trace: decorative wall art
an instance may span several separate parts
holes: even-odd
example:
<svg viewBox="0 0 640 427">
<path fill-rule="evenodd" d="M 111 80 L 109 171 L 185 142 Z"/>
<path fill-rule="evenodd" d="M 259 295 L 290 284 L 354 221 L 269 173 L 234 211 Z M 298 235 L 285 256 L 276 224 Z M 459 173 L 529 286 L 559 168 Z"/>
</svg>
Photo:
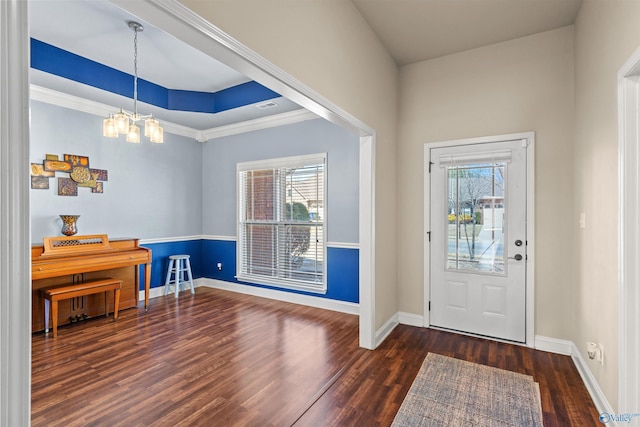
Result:
<svg viewBox="0 0 640 427">
<path fill-rule="evenodd" d="M 72 168 L 71 163 L 57 160 L 44 160 L 44 170 L 46 171 L 59 172 L 57 171 L 64 172 L 70 172 Z"/>
<path fill-rule="evenodd" d="M 55 177 L 56 172 L 69 173 L 68 177 L 58 177 L 58 195 L 63 196 L 77 196 L 78 192 L 78 187 L 84 187 L 91 188 L 91 193 L 103 193 L 103 181 L 108 181 L 108 171 L 103 169 L 89 169 L 89 157 L 72 154 L 64 154 L 62 161 L 56 154 L 47 154 L 42 164 L 36 163 L 31 163 L 31 189 L 49 189 L 49 178 Z"/>
<path fill-rule="evenodd" d="M 32 176 L 45 177 L 51 177 L 55 176 L 55 172 L 51 171 L 45 171 L 44 168 L 43 164 L 37 163 L 31 163 L 31 174 Z"/>
<path fill-rule="evenodd" d="M 44 176 L 31 176 L 31 188 L 34 189 L 49 189 L 49 178 Z"/>
<path fill-rule="evenodd" d="M 94 179 L 98 181 L 108 181 L 108 172 L 107 170 L 99 169 L 95 169 L 91 168 L 90 171 L 93 178 Z"/>
<path fill-rule="evenodd" d="M 85 156 L 81 156 L 69 154 L 64 154 L 64 161 L 66 162 L 70 162 L 73 166 L 77 166 L 88 167 L 89 165 L 89 158 Z"/>
<path fill-rule="evenodd" d="M 31 163 L 31 188 L 38 189 L 49 189 L 49 178 L 55 176 L 55 172 L 51 171 L 45 171 L 43 164 L 35 163 Z"/>
<path fill-rule="evenodd" d="M 58 177 L 58 196 L 77 196 L 78 192 L 78 187 L 76 183 L 72 179 L 68 178 Z"/>
</svg>

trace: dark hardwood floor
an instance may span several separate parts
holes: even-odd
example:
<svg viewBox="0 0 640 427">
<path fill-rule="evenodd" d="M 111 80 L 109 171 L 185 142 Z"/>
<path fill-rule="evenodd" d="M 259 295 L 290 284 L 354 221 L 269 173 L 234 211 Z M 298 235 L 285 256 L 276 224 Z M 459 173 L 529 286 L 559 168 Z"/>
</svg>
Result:
<svg viewBox="0 0 640 427">
<path fill-rule="evenodd" d="M 184 291 L 176 301 L 172 296 L 153 299 L 148 314 L 141 309 L 123 310 L 118 320 L 99 318 L 59 328 L 57 339 L 38 333 L 33 335 L 32 374 L 32 426 L 386 426 L 390 425 L 427 353 L 433 352 L 531 375 L 540 385 L 545 426 L 580 426 L 599 425 L 597 412 L 570 357 L 440 331 L 399 325 L 378 349 L 371 351 L 358 348 L 358 318 L 354 316 L 206 288 L 197 288 L 195 297 Z"/>
</svg>

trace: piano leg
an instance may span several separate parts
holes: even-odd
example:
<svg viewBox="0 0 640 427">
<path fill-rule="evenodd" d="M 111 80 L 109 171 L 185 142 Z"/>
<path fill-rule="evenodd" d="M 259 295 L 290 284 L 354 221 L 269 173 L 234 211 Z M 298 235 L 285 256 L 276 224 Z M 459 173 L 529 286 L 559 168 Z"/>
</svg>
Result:
<svg viewBox="0 0 640 427">
<path fill-rule="evenodd" d="M 104 293 L 105 311 L 105 317 L 107 318 L 109 317 L 108 304 L 108 299 L 109 291 L 105 291 Z"/>
<path fill-rule="evenodd" d="M 145 311 L 147 311 L 148 313 L 149 307 L 149 297 L 150 289 L 151 267 L 151 262 L 145 264 Z"/>
<path fill-rule="evenodd" d="M 119 303 L 120 295 L 120 289 L 115 289 L 114 292 L 114 321 L 117 320 L 118 316 Z"/>
</svg>

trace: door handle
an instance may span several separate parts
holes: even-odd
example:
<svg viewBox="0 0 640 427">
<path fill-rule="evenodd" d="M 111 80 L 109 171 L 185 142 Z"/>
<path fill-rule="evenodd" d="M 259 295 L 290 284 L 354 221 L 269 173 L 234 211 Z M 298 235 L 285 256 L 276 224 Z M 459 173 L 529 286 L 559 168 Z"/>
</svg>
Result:
<svg viewBox="0 0 640 427">
<path fill-rule="evenodd" d="M 508 257 L 508 259 L 513 259 L 517 261 L 521 261 L 523 258 L 524 257 L 520 254 L 517 254 L 513 257 Z"/>
</svg>

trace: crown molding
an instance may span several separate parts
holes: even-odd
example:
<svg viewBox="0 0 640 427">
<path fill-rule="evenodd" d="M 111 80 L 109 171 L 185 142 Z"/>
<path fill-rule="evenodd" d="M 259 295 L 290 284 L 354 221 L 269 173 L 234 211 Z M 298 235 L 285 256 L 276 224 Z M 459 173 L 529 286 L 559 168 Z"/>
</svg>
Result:
<svg viewBox="0 0 640 427">
<path fill-rule="evenodd" d="M 204 137 L 208 140 L 244 133 L 257 130 L 297 123 L 308 120 L 316 119 L 320 117 L 309 110 L 303 108 L 293 111 L 270 116 L 246 121 L 209 129 L 202 132 Z"/>
<path fill-rule="evenodd" d="M 30 99 L 34 100 L 99 116 L 105 117 L 119 109 L 116 107 L 57 91 L 32 84 L 30 87 Z M 196 139 L 200 136 L 200 131 L 185 126 L 162 120 L 162 124 L 164 132 Z"/>
<path fill-rule="evenodd" d="M 293 111 L 270 116 L 204 130 L 199 130 L 162 120 L 164 132 L 192 138 L 199 142 L 205 142 L 209 140 L 263 129 L 297 123 L 308 120 L 319 118 L 316 114 L 303 108 Z M 31 84 L 30 89 L 30 99 L 79 111 L 105 117 L 117 110 L 116 107 L 46 88 Z"/>
</svg>

